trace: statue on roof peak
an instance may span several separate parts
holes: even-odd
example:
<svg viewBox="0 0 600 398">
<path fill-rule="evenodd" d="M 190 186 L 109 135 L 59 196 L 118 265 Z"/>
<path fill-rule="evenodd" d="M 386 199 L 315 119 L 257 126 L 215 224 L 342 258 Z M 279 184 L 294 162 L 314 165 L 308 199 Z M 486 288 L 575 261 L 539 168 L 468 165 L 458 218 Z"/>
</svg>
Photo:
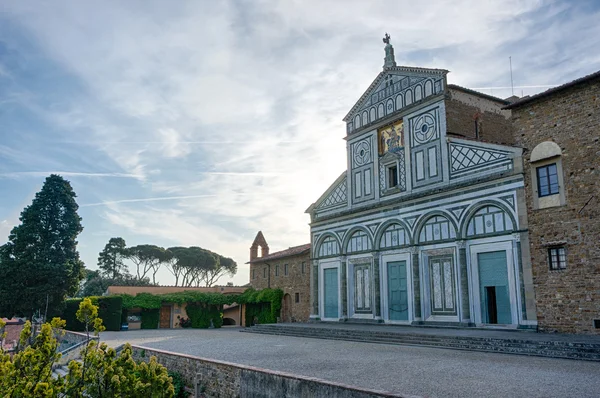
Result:
<svg viewBox="0 0 600 398">
<path fill-rule="evenodd" d="M 386 55 L 384 59 L 384 63 L 383 67 L 384 69 L 397 66 L 396 64 L 393 47 L 390 42 L 391 38 L 391 37 L 386 31 L 383 41 L 386 44 L 385 49 L 385 53 Z"/>
<path fill-rule="evenodd" d="M 391 36 L 386 32 L 384 38 L 383 37 L 383 42 L 389 45 L 390 43 Z"/>
</svg>

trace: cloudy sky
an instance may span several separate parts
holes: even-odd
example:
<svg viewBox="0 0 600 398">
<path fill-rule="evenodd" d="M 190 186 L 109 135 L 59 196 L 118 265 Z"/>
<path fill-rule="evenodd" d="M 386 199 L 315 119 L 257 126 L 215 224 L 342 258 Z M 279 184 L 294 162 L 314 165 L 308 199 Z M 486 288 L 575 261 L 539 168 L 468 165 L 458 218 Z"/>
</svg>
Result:
<svg viewBox="0 0 600 398">
<path fill-rule="evenodd" d="M 450 82 L 502 97 L 510 96 L 509 55 L 512 59 L 515 94 L 532 94 L 600 69 L 600 6 L 598 1 L 434 0 L 425 6 L 413 1 L 175 1 L 0 1 L 0 245 L 48 174 L 57 172 L 69 180 L 77 194 L 85 230 L 79 237 L 79 250 L 88 268 L 96 268 L 97 256 L 110 237 L 121 236 L 131 245 L 149 243 L 165 246 L 198 245 L 235 259 L 240 265 L 235 284 L 248 282 L 248 249 L 258 229 L 263 231 L 272 251 L 309 242 L 309 217 L 304 212 L 345 168 L 345 128 L 341 120 L 382 68 L 384 54 L 382 35 L 390 32 L 398 64 L 448 69 Z M 161 276 L 161 283 L 173 282 L 166 270 Z"/>
</svg>

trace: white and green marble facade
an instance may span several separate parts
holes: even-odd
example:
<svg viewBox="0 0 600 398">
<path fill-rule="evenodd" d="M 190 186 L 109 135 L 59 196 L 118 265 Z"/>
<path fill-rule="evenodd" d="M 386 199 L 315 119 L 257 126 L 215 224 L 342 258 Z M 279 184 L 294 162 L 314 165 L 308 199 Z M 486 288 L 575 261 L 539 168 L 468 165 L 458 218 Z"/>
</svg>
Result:
<svg viewBox="0 0 600 398">
<path fill-rule="evenodd" d="M 307 211 L 311 216 L 312 266 L 311 272 L 312 320 L 378 322 L 412 324 L 435 322 L 469 325 L 503 324 L 509 327 L 530 327 L 536 325 L 530 259 L 521 249 L 521 239 L 527 240 L 521 149 L 446 136 L 445 103 L 446 71 L 393 67 L 385 68 L 346 118 L 348 134 L 347 138 L 348 168 Z M 401 119 L 404 127 L 403 147 L 393 153 L 378 154 L 378 128 Z M 398 184 L 388 188 L 386 169 L 390 164 L 398 167 Z M 489 313 L 485 294 L 497 294 L 497 319 Z M 414 93 L 409 104 L 393 97 L 402 90 Z M 380 118 L 378 102 L 392 106 L 383 108 Z M 415 88 L 426 83 L 427 87 Z"/>
</svg>

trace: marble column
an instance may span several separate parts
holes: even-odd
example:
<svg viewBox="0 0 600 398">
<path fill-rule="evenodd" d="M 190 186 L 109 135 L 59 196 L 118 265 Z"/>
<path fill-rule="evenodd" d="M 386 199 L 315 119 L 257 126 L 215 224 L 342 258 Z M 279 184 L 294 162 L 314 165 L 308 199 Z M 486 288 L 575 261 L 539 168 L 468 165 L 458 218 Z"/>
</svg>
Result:
<svg viewBox="0 0 600 398">
<path fill-rule="evenodd" d="M 513 240 L 514 248 L 517 254 L 518 267 L 519 287 L 519 291 L 521 303 L 522 320 L 527 320 L 527 309 L 526 302 L 524 281 L 523 272 L 522 251 L 520 239 L 520 233 L 513 233 Z"/>
<path fill-rule="evenodd" d="M 312 260 L 311 273 L 310 283 L 311 301 L 311 314 L 309 320 L 312 321 L 320 321 L 319 308 L 319 293 L 318 289 L 319 281 L 319 273 L 318 260 Z"/>
<path fill-rule="evenodd" d="M 416 246 L 411 247 L 412 261 L 413 288 L 414 304 L 414 320 L 421 320 L 422 316 L 421 305 L 420 273 L 419 260 L 419 248 Z"/>
<path fill-rule="evenodd" d="M 380 257 L 379 252 L 373 252 L 373 270 L 374 304 L 374 319 L 378 321 L 382 321 L 381 310 L 381 298 L 380 275 Z"/>
<path fill-rule="evenodd" d="M 470 321 L 470 313 L 469 290 L 467 264 L 466 241 L 457 241 L 458 252 L 458 256 L 460 277 L 461 301 L 461 320 L 465 320 Z"/>
<path fill-rule="evenodd" d="M 341 316 L 340 321 L 346 321 L 348 318 L 347 289 L 347 263 L 345 255 L 344 257 L 341 257 L 341 268 L 340 270 L 341 288 L 340 292 L 341 296 L 342 312 Z"/>
</svg>

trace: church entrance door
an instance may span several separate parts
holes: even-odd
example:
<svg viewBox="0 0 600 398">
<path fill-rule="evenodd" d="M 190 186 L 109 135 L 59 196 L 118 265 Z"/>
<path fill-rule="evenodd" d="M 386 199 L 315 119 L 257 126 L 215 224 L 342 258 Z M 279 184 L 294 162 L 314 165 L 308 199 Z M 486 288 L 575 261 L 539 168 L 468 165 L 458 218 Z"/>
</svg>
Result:
<svg viewBox="0 0 600 398">
<path fill-rule="evenodd" d="M 324 280 L 324 318 L 338 318 L 339 316 L 338 285 L 338 272 L 337 268 L 327 268 L 323 270 Z"/>
<path fill-rule="evenodd" d="M 388 290 L 388 294 L 389 320 L 408 320 L 409 315 L 408 306 L 408 291 L 406 265 L 406 261 L 399 261 L 395 262 L 387 262 Z"/>
<path fill-rule="evenodd" d="M 511 305 L 509 297 L 509 287 L 506 250 L 492 252 L 480 253 L 477 254 L 479 277 L 479 284 L 481 308 L 481 319 L 482 323 L 493 324 L 512 324 L 511 309 Z"/>
</svg>

